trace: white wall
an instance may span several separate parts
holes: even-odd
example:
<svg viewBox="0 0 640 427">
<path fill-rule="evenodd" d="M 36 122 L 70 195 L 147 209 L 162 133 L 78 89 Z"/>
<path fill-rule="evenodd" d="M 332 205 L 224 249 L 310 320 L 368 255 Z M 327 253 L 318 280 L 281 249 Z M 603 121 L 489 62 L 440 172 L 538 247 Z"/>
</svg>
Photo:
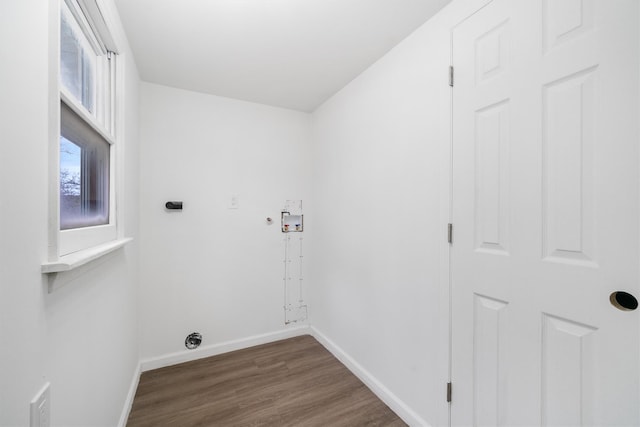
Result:
<svg viewBox="0 0 640 427">
<path fill-rule="evenodd" d="M 52 425 L 79 426 L 112 426 L 117 424 L 138 362 L 137 317 L 138 241 L 82 270 L 80 275 L 52 294 L 47 294 L 47 278 L 40 273 L 40 265 L 47 260 L 48 111 L 49 93 L 48 81 L 49 13 L 56 14 L 55 3 L 48 0 L 3 1 L 0 17 L 0 55 L 3 59 L 0 74 L 0 132 L 2 140 L 0 144 L 0 335 L 0 426 L 24 426 L 29 424 L 29 402 L 45 382 L 51 382 L 51 407 Z M 130 53 L 125 45 L 127 98 L 125 187 L 126 211 L 125 217 L 126 235 L 136 238 L 138 234 L 138 186 L 137 107 L 138 75 Z M 123 35 L 117 30 L 117 39 Z"/>
<path fill-rule="evenodd" d="M 145 83 L 141 87 L 141 213 L 142 217 L 141 286 L 141 334 L 143 359 L 161 358 L 174 353 L 185 353 L 184 340 L 188 333 L 196 330 L 204 335 L 202 347 L 283 330 L 283 286 L 282 282 L 283 236 L 279 229 L 280 211 L 287 199 L 302 199 L 305 214 L 309 215 L 310 143 L 310 115 L 302 113 Z M 170 200 L 184 201 L 183 212 L 167 212 L 163 205 Z M 239 194 L 239 209 L 227 209 L 232 194 Z M 266 217 L 274 218 L 274 225 L 266 225 Z"/>
<path fill-rule="evenodd" d="M 452 26 L 485 2 L 460 0 L 453 2 L 313 113 L 314 144 L 313 154 L 314 239 L 312 243 L 312 325 L 351 357 L 421 418 L 413 421 L 441 425 L 447 422 L 445 387 L 448 376 L 448 301 L 446 224 L 448 217 L 448 164 L 450 92 L 447 76 L 450 54 L 450 31 Z"/>
<path fill-rule="evenodd" d="M 116 425 L 139 357 L 147 359 L 183 351 L 185 334 L 198 329 L 208 345 L 283 330 L 282 237 L 277 225 L 266 226 L 266 216 L 277 218 L 285 199 L 304 199 L 307 242 L 312 246 L 307 259 L 313 325 L 430 424 L 446 424 L 445 384 L 447 377 L 447 286 L 441 274 L 446 263 L 447 161 L 449 91 L 446 80 L 450 26 L 479 6 L 482 1 L 456 0 L 312 115 L 142 83 L 140 98 L 141 168 L 138 182 L 137 115 L 137 74 L 131 61 L 128 68 L 127 164 L 125 174 L 127 235 L 137 239 L 131 245 L 83 270 L 84 274 L 49 296 L 40 268 L 47 255 L 47 98 L 48 0 L 25 0 L 4 4 L 0 20 L 0 54 L 4 61 L 0 76 L 0 152 L 0 232 L 0 425 L 26 425 L 29 401 L 45 381 L 51 381 L 53 425 Z M 184 200 L 185 211 L 168 213 L 163 207 L 166 200 Z M 138 265 L 141 270 L 140 325 L 137 331 Z M 231 194 L 239 194 L 239 210 L 226 209 Z M 138 224 L 138 197 L 142 222 Z"/>
</svg>

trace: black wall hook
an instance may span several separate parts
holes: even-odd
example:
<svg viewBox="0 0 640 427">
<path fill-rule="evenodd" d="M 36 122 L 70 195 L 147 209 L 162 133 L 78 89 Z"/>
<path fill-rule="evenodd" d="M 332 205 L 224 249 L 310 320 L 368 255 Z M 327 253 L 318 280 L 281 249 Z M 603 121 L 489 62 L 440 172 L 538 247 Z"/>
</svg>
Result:
<svg viewBox="0 0 640 427">
<path fill-rule="evenodd" d="M 165 205 L 166 209 L 173 210 L 182 210 L 183 208 L 183 202 L 181 201 L 167 201 Z"/>
</svg>

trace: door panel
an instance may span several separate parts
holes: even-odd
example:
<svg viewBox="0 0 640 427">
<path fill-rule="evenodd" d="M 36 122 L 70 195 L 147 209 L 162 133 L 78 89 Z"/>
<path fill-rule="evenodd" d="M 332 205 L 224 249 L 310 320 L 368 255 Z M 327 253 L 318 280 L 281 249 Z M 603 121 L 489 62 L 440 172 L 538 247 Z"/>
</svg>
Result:
<svg viewBox="0 0 640 427">
<path fill-rule="evenodd" d="M 474 348 L 473 371 L 475 412 L 473 417 L 479 425 L 498 425 L 505 416 L 504 411 L 504 405 L 507 400 L 506 389 L 507 372 L 502 361 L 506 359 L 507 341 L 508 303 L 477 294 L 474 297 Z"/>
<path fill-rule="evenodd" d="M 594 159 L 595 87 L 597 67 L 591 67 L 545 85 L 542 92 L 543 100 L 542 108 L 543 124 L 543 216 L 545 259 L 549 261 L 597 266 L 595 240 Z"/>
<path fill-rule="evenodd" d="M 543 313 L 542 320 L 543 325 L 542 336 L 542 425 L 566 426 L 581 425 L 581 419 L 593 419 L 592 415 L 587 413 L 593 406 L 595 370 L 594 360 L 595 352 L 594 346 L 596 328 Z"/>
<path fill-rule="evenodd" d="M 638 263 L 638 4 L 632 0 L 605 1 L 601 0 L 495 0 L 456 27 L 453 33 L 453 64 L 456 72 L 453 93 L 453 205 L 454 240 L 451 251 L 453 425 L 640 425 L 639 326 L 638 311 L 623 312 L 610 305 L 609 294 L 617 289 L 639 295 Z"/>
<path fill-rule="evenodd" d="M 476 250 L 499 254 L 508 255 L 508 211 L 509 207 L 508 192 L 508 163 L 509 141 L 508 127 L 509 119 L 509 103 L 507 99 L 498 103 L 483 108 L 475 113 L 475 125 L 476 133 L 475 162 L 476 204 L 475 208 L 476 236 Z"/>
</svg>

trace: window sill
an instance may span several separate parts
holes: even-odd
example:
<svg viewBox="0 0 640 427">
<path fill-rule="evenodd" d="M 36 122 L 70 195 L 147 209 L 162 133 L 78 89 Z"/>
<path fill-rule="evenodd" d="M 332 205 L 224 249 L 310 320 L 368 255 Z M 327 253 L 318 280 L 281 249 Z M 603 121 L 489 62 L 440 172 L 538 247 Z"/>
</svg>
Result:
<svg viewBox="0 0 640 427">
<path fill-rule="evenodd" d="M 100 258 L 122 247 L 133 240 L 132 238 L 123 238 L 103 244 L 87 249 L 72 253 L 61 257 L 56 261 L 43 263 L 41 266 L 42 273 L 46 274 L 70 271 Z"/>
</svg>

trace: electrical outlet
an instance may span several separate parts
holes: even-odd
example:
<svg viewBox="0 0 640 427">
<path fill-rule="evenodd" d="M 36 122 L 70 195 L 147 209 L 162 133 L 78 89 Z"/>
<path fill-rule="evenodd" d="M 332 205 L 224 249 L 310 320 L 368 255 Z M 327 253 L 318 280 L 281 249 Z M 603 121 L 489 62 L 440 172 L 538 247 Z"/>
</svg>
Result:
<svg viewBox="0 0 640 427">
<path fill-rule="evenodd" d="M 33 399 L 30 404 L 30 427 L 50 427 L 50 383 L 47 383 Z"/>
<path fill-rule="evenodd" d="M 237 194 L 232 194 L 229 200 L 228 209 L 238 209 L 239 207 L 239 195 Z"/>
</svg>

